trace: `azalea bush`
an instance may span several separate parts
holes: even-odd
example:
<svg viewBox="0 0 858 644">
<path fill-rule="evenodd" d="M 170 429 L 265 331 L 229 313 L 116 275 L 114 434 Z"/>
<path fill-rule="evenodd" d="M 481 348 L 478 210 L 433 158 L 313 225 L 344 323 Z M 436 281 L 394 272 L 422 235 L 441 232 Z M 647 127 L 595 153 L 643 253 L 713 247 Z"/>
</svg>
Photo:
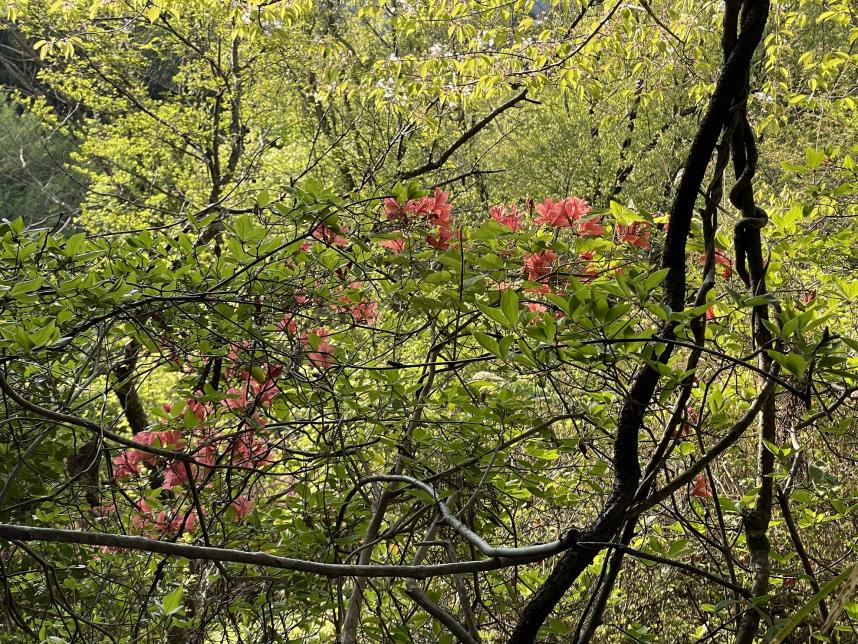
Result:
<svg viewBox="0 0 858 644">
<path fill-rule="evenodd" d="M 671 312 L 659 302 L 667 270 L 651 270 L 652 255 L 664 245 L 664 217 L 619 206 L 600 212 L 578 197 L 495 205 L 466 228 L 449 193 L 411 184 L 373 202 L 349 203 L 311 185 L 250 215 L 230 219 L 214 251 L 193 252 L 189 236 L 143 232 L 114 239 L 23 231 L 21 221 L 6 225 L 3 242 L 9 303 L 3 328 L 6 362 L 4 393 L 44 414 L 46 420 L 24 425 L 31 459 L 42 453 L 46 469 L 20 469 L 3 491 L 7 517 L 49 527 L 71 511 L 77 527 L 102 534 L 139 535 L 155 541 L 237 548 L 327 564 L 355 564 L 361 549 L 382 565 L 472 560 L 474 546 L 451 532 L 457 559 L 440 547 L 415 556 L 415 546 L 439 529 L 436 504 L 443 501 L 487 542 L 513 545 L 551 542 L 595 517 L 611 488 L 614 409 L 627 394 L 628 373 L 655 364 L 664 382 L 647 424 L 668 429 L 641 434 L 642 454 L 663 448 L 665 480 L 694 466 L 702 451 L 753 401 L 755 372 L 715 350 L 690 377 L 681 349 L 666 364 L 658 360 L 661 326 L 675 321 L 678 340 L 693 348 L 692 324 L 703 315 L 722 345 L 749 352 L 748 339 L 734 321 L 743 318 L 747 300 L 730 300 L 736 280 L 725 267 L 724 287 L 686 313 Z M 220 565 L 182 563 L 186 559 L 133 557 L 119 543 L 69 555 L 83 573 L 67 579 L 104 637 L 111 622 L 155 633 L 212 628 L 208 617 L 228 605 L 245 637 L 260 637 L 275 626 L 257 620 L 257 605 L 273 578 L 236 575 Z M 721 475 L 700 472 L 673 493 L 674 510 L 705 524 L 717 516 L 738 516 L 754 485 L 741 461 Z M 296 632 L 332 635 L 345 585 L 293 573 L 278 580 Z M 504 628 L 487 615 L 510 615 L 540 574 L 518 565 L 515 557 L 473 580 L 490 609 L 479 629 L 497 638 Z M 146 428 L 130 428 L 108 392 L 119 383 L 110 355 L 131 344 L 136 388 L 156 380 L 168 394 L 146 409 Z M 126 596 L 118 571 L 130 566 L 152 579 L 144 597 L 100 621 L 106 579 L 110 596 Z M 648 552 L 680 554 L 689 545 L 682 522 L 645 532 L 634 543 Z M 438 626 L 423 619 L 389 628 L 363 621 L 365 637 L 427 636 Z M 848 347 L 835 343 L 816 348 L 816 379 L 834 379 Z M 800 329 L 819 328 L 820 304 L 796 300 L 791 306 Z M 568 606 L 584 599 L 602 564 L 598 558 L 575 585 Z M 430 584 L 435 600 L 458 605 L 455 577 Z M 378 507 L 373 487 L 390 496 L 374 540 L 365 539 Z M 38 619 L 42 632 L 75 632 L 61 611 L 54 620 Z M 679 411 L 672 408 L 672 393 L 690 384 L 690 395 Z M 16 585 L 34 608 L 50 597 Z M 393 589 L 374 589 L 380 618 L 392 605 L 382 598 Z M 719 588 L 702 585 L 699 596 L 715 603 Z M 551 632 L 562 638 L 572 626 L 552 620 Z M 731 471 L 725 490 L 709 487 Z M 55 485 L 51 473 L 65 471 L 68 481 Z M 50 424 L 61 408 L 72 420 Z M 34 618 L 19 604 L 23 628 Z"/>
<path fill-rule="evenodd" d="M 855 319 L 856 152 L 842 135 L 854 130 L 854 31 L 847 3 L 813 1 L 698 3 L 422 3 L 16 0 L 0 4 L 3 73 L 16 109 L 74 144 L 61 167 L 80 195 L 65 199 L 56 220 L 0 212 L 0 524 L 1 640 L 48 642 L 532 642 L 823 641 L 854 637 L 855 481 L 858 326 Z M 7 154 L 30 179 L 31 147 Z"/>
</svg>

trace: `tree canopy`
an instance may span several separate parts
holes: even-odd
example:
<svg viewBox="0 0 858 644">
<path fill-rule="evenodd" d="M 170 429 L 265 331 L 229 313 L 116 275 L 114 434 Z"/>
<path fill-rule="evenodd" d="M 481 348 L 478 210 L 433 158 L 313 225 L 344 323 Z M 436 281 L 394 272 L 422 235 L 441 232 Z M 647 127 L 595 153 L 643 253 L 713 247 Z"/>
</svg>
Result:
<svg viewBox="0 0 858 644">
<path fill-rule="evenodd" d="M 856 636 L 858 380 L 858 182 L 856 110 L 858 24 L 847 0 L 589 1 L 318 0 L 0 0 L 0 142 L 0 402 L 0 641 L 71 642 L 772 642 L 854 641 Z"/>
</svg>

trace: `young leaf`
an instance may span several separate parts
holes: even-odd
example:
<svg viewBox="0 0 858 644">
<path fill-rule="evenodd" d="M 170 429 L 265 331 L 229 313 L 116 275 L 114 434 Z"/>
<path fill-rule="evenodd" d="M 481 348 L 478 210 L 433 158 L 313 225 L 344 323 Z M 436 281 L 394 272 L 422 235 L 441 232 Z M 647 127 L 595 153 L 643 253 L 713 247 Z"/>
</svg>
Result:
<svg viewBox="0 0 858 644">
<path fill-rule="evenodd" d="M 512 289 L 507 289 L 502 292 L 501 301 L 501 309 L 510 326 L 514 327 L 518 324 L 519 310 L 519 301 L 516 292 Z"/>
</svg>

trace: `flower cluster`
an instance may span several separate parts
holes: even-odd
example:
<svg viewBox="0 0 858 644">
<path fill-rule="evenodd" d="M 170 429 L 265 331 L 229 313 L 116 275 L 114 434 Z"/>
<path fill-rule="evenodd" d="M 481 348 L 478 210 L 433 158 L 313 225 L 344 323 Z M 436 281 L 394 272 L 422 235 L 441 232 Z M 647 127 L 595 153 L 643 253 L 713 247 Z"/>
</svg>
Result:
<svg viewBox="0 0 858 644">
<path fill-rule="evenodd" d="M 518 213 L 516 205 L 512 205 L 508 210 L 506 206 L 502 205 L 497 205 L 489 208 L 489 214 L 492 219 L 505 226 L 512 232 L 517 232 L 522 226 L 522 216 Z"/>
<path fill-rule="evenodd" d="M 446 250 L 453 235 L 451 224 L 452 205 L 448 202 L 449 194 L 437 187 L 432 195 L 409 200 L 401 204 L 394 198 L 385 198 L 382 202 L 383 211 L 387 219 L 396 221 L 401 226 L 398 230 L 402 232 L 416 223 L 423 221 L 436 228 L 434 233 L 430 233 L 425 236 L 427 243 L 439 250 Z M 400 253 L 404 250 L 406 239 L 404 236 L 397 239 L 385 240 L 379 243 L 396 253 Z"/>
<path fill-rule="evenodd" d="M 161 510 L 156 514 L 145 500 L 139 500 L 136 505 L 135 512 L 131 520 L 132 527 L 138 531 L 143 532 L 151 529 L 159 535 L 171 537 L 180 531 L 188 532 L 193 530 L 196 524 L 196 514 L 193 510 L 183 511 L 169 508 Z"/>
<path fill-rule="evenodd" d="M 617 224 L 615 230 L 618 240 L 636 247 L 644 249 L 651 249 L 649 224 L 646 222 L 635 222 L 628 225 Z"/>
<path fill-rule="evenodd" d="M 551 198 L 546 198 L 542 203 L 535 206 L 538 216 L 533 221 L 538 224 L 543 224 L 558 228 L 573 227 L 577 222 L 578 228 L 578 234 L 582 236 L 597 236 L 604 233 L 604 227 L 598 223 L 598 218 L 582 220 L 590 211 L 591 207 L 585 200 L 575 197 L 569 197 L 555 203 Z"/>
<path fill-rule="evenodd" d="M 303 333 L 301 337 L 301 341 L 306 351 L 306 354 L 310 362 L 319 369 L 327 369 L 335 364 L 333 354 L 334 348 L 329 339 L 331 334 L 329 329 L 321 327 L 317 327 L 308 332 Z"/>
</svg>

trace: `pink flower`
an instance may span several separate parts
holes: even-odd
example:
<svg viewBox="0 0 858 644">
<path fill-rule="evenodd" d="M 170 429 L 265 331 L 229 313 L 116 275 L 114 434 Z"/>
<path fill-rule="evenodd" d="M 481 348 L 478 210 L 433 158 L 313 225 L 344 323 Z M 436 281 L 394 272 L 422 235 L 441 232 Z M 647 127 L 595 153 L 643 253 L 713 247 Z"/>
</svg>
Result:
<svg viewBox="0 0 858 644">
<path fill-rule="evenodd" d="M 382 199 L 382 208 L 385 215 L 388 219 L 405 219 L 407 216 L 404 210 L 394 198 L 390 197 Z"/>
<path fill-rule="evenodd" d="M 560 228 L 561 227 L 570 227 L 572 222 L 566 214 L 563 201 L 555 203 L 551 198 L 546 198 L 542 204 L 536 204 L 535 209 L 539 216 L 533 220 L 538 224 L 545 224 Z"/>
<path fill-rule="evenodd" d="M 139 465 L 143 461 L 146 454 L 135 449 L 129 449 L 121 452 L 112 459 L 114 478 L 121 479 L 130 476 L 139 475 Z"/>
<path fill-rule="evenodd" d="M 702 473 L 699 473 L 694 480 L 694 485 L 691 491 L 691 496 L 702 498 L 711 498 L 713 495 L 707 484 L 706 480 Z"/>
<path fill-rule="evenodd" d="M 177 430 L 170 430 L 166 431 L 145 431 L 135 434 L 133 438 L 135 442 L 145 445 L 154 445 L 163 448 L 182 448 L 184 444 L 181 431 Z M 154 462 L 154 455 L 144 454 L 143 459 L 150 459 Z"/>
<path fill-rule="evenodd" d="M 500 205 L 489 207 L 489 213 L 491 218 L 510 229 L 510 231 L 515 232 L 519 230 L 522 222 L 522 218 L 518 213 L 515 205 L 511 206 L 508 213 L 506 206 Z"/>
<path fill-rule="evenodd" d="M 250 498 L 246 496 L 240 496 L 232 502 L 231 506 L 235 514 L 235 518 L 239 521 L 245 518 L 252 510 L 255 504 L 255 502 Z"/>
<path fill-rule="evenodd" d="M 253 344 L 250 340 L 246 340 L 238 343 L 234 343 L 230 344 L 230 350 L 227 355 L 227 359 L 233 362 L 241 362 L 240 354 L 248 352 L 252 350 Z"/>
<path fill-rule="evenodd" d="M 714 311 L 713 307 L 709 307 L 706 312 L 705 316 L 705 320 L 708 321 L 712 321 L 716 320 L 716 315 Z"/>
<path fill-rule="evenodd" d="M 379 316 L 377 303 L 370 301 L 362 301 L 355 304 L 352 308 L 350 312 L 354 320 L 359 322 L 363 322 L 372 327 L 377 321 Z"/>
<path fill-rule="evenodd" d="M 291 335 L 295 335 L 298 329 L 294 314 L 290 313 L 286 313 L 277 326 L 278 330 Z"/>
<path fill-rule="evenodd" d="M 196 521 L 196 514 L 194 511 L 188 512 L 176 511 L 170 520 L 167 510 L 161 510 L 155 519 L 154 524 L 155 529 L 166 536 L 170 536 L 180 531 L 178 530 L 190 531 L 194 529 Z"/>
<path fill-rule="evenodd" d="M 524 269 L 528 276 L 528 280 L 536 281 L 550 273 L 551 269 L 551 265 L 557 258 L 556 254 L 549 249 L 544 251 L 524 255 Z"/>
<path fill-rule="evenodd" d="M 132 527 L 139 531 L 144 530 L 147 525 L 151 522 L 151 507 L 145 502 L 147 501 L 140 499 L 135 505 L 136 512 L 131 519 L 131 523 Z"/>
<path fill-rule="evenodd" d="M 246 408 L 249 404 L 247 386 L 239 388 L 235 387 L 230 387 L 226 392 L 226 397 L 223 401 L 227 408 L 234 410 L 241 410 Z"/>
<path fill-rule="evenodd" d="M 192 530 L 196 522 L 195 512 L 175 512 L 171 519 L 169 508 L 161 511 L 153 518 L 151 508 L 143 499 L 136 503 L 136 512 L 131 520 L 132 527 L 141 532 L 151 528 L 158 532 L 160 536 L 171 536 L 181 529 Z"/>
<path fill-rule="evenodd" d="M 305 333 L 301 335 L 301 340 L 308 352 L 307 357 L 314 366 L 321 370 L 329 368 L 335 364 L 333 356 L 334 346 L 329 342 L 330 330 L 320 327 L 311 330 L 311 335 Z M 318 344 L 314 347 L 314 343 L 313 338 L 318 339 Z"/>
<path fill-rule="evenodd" d="M 587 219 L 579 221 L 578 228 L 578 232 L 580 236 L 601 236 L 605 231 L 605 227 L 598 223 L 598 218 Z"/>
<path fill-rule="evenodd" d="M 586 261 L 590 261 L 593 260 L 594 256 L 594 252 L 592 251 L 584 251 L 586 252 L 579 253 L 579 258 Z"/>
<path fill-rule="evenodd" d="M 209 408 L 203 403 L 189 398 L 186 402 L 187 408 L 198 418 L 199 422 L 204 422 L 209 412 Z"/>
<path fill-rule="evenodd" d="M 361 300 L 355 301 L 347 294 L 343 294 L 337 300 L 342 304 L 336 304 L 333 306 L 334 310 L 340 313 L 349 313 L 355 322 L 364 322 L 368 325 L 374 325 L 378 318 L 378 305 L 376 302 Z M 356 291 L 362 289 L 362 283 L 358 281 L 351 282 L 348 288 Z"/>
<path fill-rule="evenodd" d="M 245 432 L 235 437 L 228 437 L 225 439 L 233 441 L 230 449 L 232 462 L 245 466 L 262 467 L 270 464 L 274 461 L 271 458 L 272 450 L 265 439 L 251 436 L 249 432 Z M 234 459 L 237 455 L 239 460 Z"/>
<path fill-rule="evenodd" d="M 273 379 L 269 379 L 262 383 L 254 381 L 249 383 L 255 399 L 257 403 L 266 406 L 270 405 L 272 401 L 280 392 L 280 391 L 276 383 Z"/>
<path fill-rule="evenodd" d="M 346 232 L 346 228 L 340 227 L 340 231 L 338 231 L 332 227 L 325 224 L 319 224 L 311 234 L 314 239 L 325 242 L 330 245 L 345 246 L 349 244 L 348 240 L 339 233 L 341 232 Z"/>
<path fill-rule="evenodd" d="M 590 212 L 591 208 L 587 201 L 576 197 L 569 197 L 561 202 L 564 214 L 570 222 L 571 221 L 578 220 Z"/>
<path fill-rule="evenodd" d="M 383 240 L 379 242 L 380 245 L 392 251 L 396 254 L 401 254 L 404 249 L 406 240 L 401 237 L 397 239 Z"/>
<path fill-rule="evenodd" d="M 214 465 L 217 459 L 218 451 L 215 445 L 211 444 L 207 444 L 198 448 L 194 455 L 196 460 L 207 465 Z"/>
<path fill-rule="evenodd" d="M 434 225 L 445 227 L 449 226 L 452 209 L 452 205 L 448 203 L 449 194 L 437 187 L 432 198 L 431 196 L 431 208 L 429 214 L 429 222 Z"/>
<path fill-rule="evenodd" d="M 165 471 L 164 478 L 162 485 L 162 489 L 170 489 L 176 486 L 187 487 L 188 482 L 187 471 L 183 462 L 175 461 L 169 465 Z"/>
<path fill-rule="evenodd" d="M 547 312 L 548 308 L 544 305 L 539 303 L 529 302 L 525 302 L 524 307 L 529 311 L 534 314 L 531 319 L 529 323 L 534 324 L 539 322 L 543 319 L 541 313 Z"/>
<path fill-rule="evenodd" d="M 448 227 L 439 226 L 436 235 L 427 235 L 426 240 L 430 245 L 439 250 L 446 250 L 449 246 L 449 240 L 453 238 L 453 233 Z"/>
<path fill-rule="evenodd" d="M 393 198 L 386 198 L 382 200 L 382 205 L 385 216 L 389 219 L 395 219 L 407 224 L 409 220 L 409 214 L 416 213 L 419 206 L 414 200 L 408 201 L 404 204 L 400 204 Z"/>
<path fill-rule="evenodd" d="M 683 420 L 680 426 L 676 431 L 676 438 L 680 440 L 691 435 L 692 433 L 692 424 L 696 425 L 698 422 L 698 415 L 696 410 L 690 406 L 686 408 L 686 419 Z"/>
<path fill-rule="evenodd" d="M 652 247 L 649 241 L 650 231 L 645 229 L 650 225 L 646 222 L 636 222 L 628 226 L 625 226 L 621 224 L 617 224 L 616 229 L 616 233 L 620 241 L 624 242 L 643 249 L 648 249 Z"/>
</svg>

